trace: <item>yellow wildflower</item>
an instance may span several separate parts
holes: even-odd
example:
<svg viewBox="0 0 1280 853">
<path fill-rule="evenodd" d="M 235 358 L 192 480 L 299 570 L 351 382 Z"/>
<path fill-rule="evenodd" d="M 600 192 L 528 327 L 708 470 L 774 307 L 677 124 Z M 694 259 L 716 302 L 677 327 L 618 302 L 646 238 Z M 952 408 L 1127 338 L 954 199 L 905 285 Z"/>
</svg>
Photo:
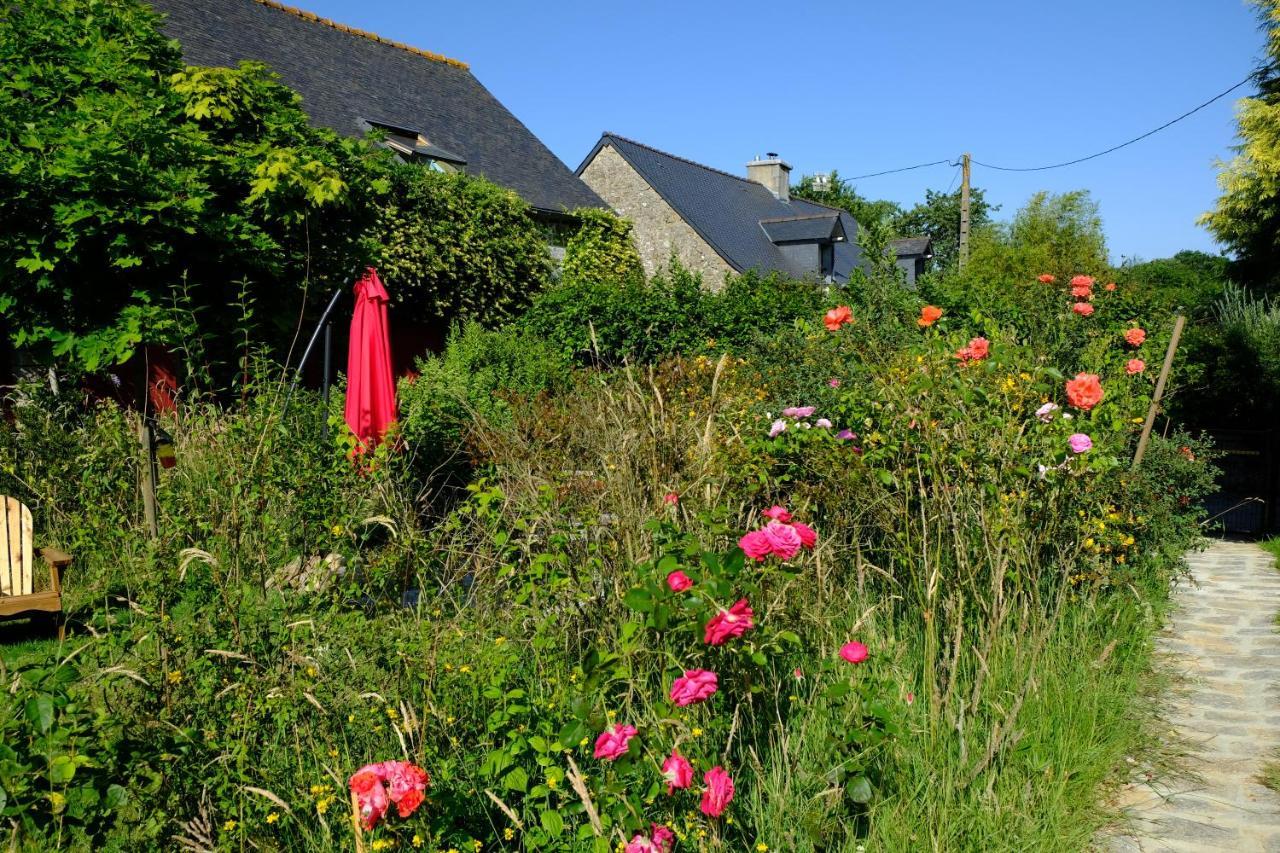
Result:
<svg viewBox="0 0 1280 853">
<path fill-rule="evenodd" d="M 388 850 L 394 847 L 394 842 L 387 839 L 377 839 L 370 844 L 370 849 L 374 851 L 379 851 Z"/>
<path fill-rule="evenodd" d="M 318 675 L 318 669 L 314 666 L 307 666 L 306 671 L 307 675 L 312 678 L 316 678 Z"/>
<path fill-rule="evenodd" d="M 691 734 L 694 737 L 698 737 L 703 734 L 703 730 L 696 727 L 692 729 Z"/>
<path fill-rule="evenodd" d="M 506 827 L 504 830 L 504 839 L 509 841 L 515 837 L 515 831 L 510 827 Z"/>
<path fill-rule="evenodd" d="M 237 821 L 228 819 L 230 820 L 225 821 L 222 827 L 223 831 L 228 832 L 234 831 L 237 826 Z"/>
<path fill-rule="evenodd" d="M 464 665 L 459 668 L 459 672 L 464 674 L 469 673 L 473 670 L 469 665 Z"/>
<path fill-rule="evenodd" d="M 176 685 L 183 681 L 183 674 L 179 671 L 171 671 L 166 676 L 168 683 Z"/>
<path fill-rule="evenodd" d="M 416 848 L 422 847 L 425 842 L 425 840 L 420 834 L 416 833 L 412 836 L 411 842 L 412 846 Z"/>
<path fill-rule="evenodd" d="M 758 843 L 756 846 L 756 850 L 760 853 L 766 853 L 769 849 L 768 845 L 764 843 Z"/>
<path fill-rule="evenodd" d="M 279 818 L 279 814 L 275 812 L 272 812 L 267 815 L 266 820 L 266 824 L 274 824 L 278 822 Z"/>
<path fill-rule="evenodd" d="M 335 524 L 331 528 L 332 533 L 335 535 L 342 535 L 344 530 L 341 524 Z"/>
</svg>

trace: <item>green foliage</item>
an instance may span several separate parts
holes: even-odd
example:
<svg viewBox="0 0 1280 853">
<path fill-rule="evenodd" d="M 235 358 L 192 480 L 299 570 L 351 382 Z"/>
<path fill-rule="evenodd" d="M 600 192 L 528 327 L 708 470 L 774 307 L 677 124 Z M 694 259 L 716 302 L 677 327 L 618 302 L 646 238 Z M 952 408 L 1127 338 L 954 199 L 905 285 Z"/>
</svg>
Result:
<svg viewBox="0 0 1280 853">
<path fill-rule="evenodd" d="M 569 358 L 615 365 L 625 362 L 653 362 L 673 354 L 742 347 L 762 334 L 769 334 L 802 316 L 811 315 L 823 301 L 822 290 L 810 282 L 791 280 L 775 274 L 767 276 L 750 273 L 729 279 L 719 292 L 704 288 L 700 277 L 687 271 L 673 259 L 667 271 L 647 281 L 640 279 L 619 283 L 567 282 L 543 294 L 520 321 L 520 327 L 556 346 Z"/>
<path fill-rule="evenodd" d="M 438 173 L 411 165 L 394 169 L 389 204 L 382 210 L 375 234 L 379 271 L 388 282 L 398 312 L 419 320 L 475 319 L 491 327 L 517 316 L 529 302 L 550 280 L 551 262 L 539 228 L 531 218 L 529 206 L 511 191 L 486 181 L 458 173 Z"/>
<path fill-rule="evenodd" d="M 1015 215 L 1011 222 L 974 230 L 969 264 L 963 274 L 969 278 L 1008 282 L 1029 279 L 1045 272 L 1064 279 L 1076 274 L 1103 275 L 1110 266 L 1098 207 L 1087 191 L 1073 191 L 1060 194 L 1036 193 Z"/>
<path fill-rule="evenodd" d="M 560 350 L 539 338 L 518 332 L 513 326 L 493 332 L 472 321 L 454 329 L 443 352 L 417 361 L 417 377 L 402 380 L 398 389 L 402 435 L 413 449 L 412 460 L 417 470 L 430 474 L 459 474 L 465 471 L 469 460 L 464 458 L 465 440 L 476 425 L 509 423 L 511 403 L 549 391 L 563 390 L 570 382 L 570 363 Z"/>
<path fill-rule="evenodd" d="M 926 189 L 925 200 L 897 215 L 892 222 L 899 237 L 913 237 L 926 236 L 931 239 L 934 254 L 932 268 L 936 270 L 952 269 L 958 261 L 960 209 L 961 194 L 959 189 L 948 193 Z M 971 187 L 970 200 L 970 219 L 971 231 L 982 231 L 992 222 L 991 214 L 1000 208 L 986 201 L 984 190 L 978 187 Z"/>
<path fill-rule="evenodd" d="M 1220 164 L 1219 182 L 1220 195 L 1213 209 L 1203 214 L 1200 220 L 1219 242 L 1236 256 L 1236 277 L 1244 283 L 1266 288 L 1273 288 L 1278 281 L 1276 271 L 1280 266 L 1280 249 L 1274 237 L 1280 224 L 1280 66 L 1280 4 L 1273 0 L 1253 0 L 1266 35 L 1264 59 L 1257 77 L 1259 91 L 1256 96 L 1241 99 L 1237 111 L 1237 154 L 1230 161 Z"/>
<path fill-rule="evenodd" d="M 81 360 L 91 366 L 127 355 L 142 336 L 143 315 L 151 305 L 145 285 L 175 260 L 175 242 L 197 229 L 211 198 L 200 161 L 209 148 L 198 130 L 182 121 L 182 100 L 165 81 L 182 67 L 177 49 L 155 30 L 155 16 L 139 7 L 110 0 L 37 1 L 10 8 L 0 20 L 0 63 L 9 79 L 0 92 L 0 190 L 8 202 L 0 213 L 0 313 L 7 314 L 19 347 L 36 341 L 52 344 L 60 355 L 79 349 Z"/>
<path fill-rule="evenodd" d="M 1203 322 L 1192 329 L 1188 342 L 1191 357 L 1198 371 L 1184 399 L 1175 399 L 1179 412 L 1187 422 L 1210 428 L 1229 426 L 1253 428 L 1260 423 L 1270 423 L 1280 416 L 1280 318 L 1280 306 L 1273 297 L 1255 295 L 1235 285 L 1228 284 L 1217 302 L 1212 304 L 1211 322 Z"/>
<path fill-rule="evenodd" d="M 561 275 L 563 283 L 570 286 L 610 285 L 627 286 L 643 283 L 644 274 L 639 256 L 632 242 L 632 224 L 609 211 L 592 208 L 580 208 L 572 212 L 580 224 L 567 241 Z"/>
</svg>

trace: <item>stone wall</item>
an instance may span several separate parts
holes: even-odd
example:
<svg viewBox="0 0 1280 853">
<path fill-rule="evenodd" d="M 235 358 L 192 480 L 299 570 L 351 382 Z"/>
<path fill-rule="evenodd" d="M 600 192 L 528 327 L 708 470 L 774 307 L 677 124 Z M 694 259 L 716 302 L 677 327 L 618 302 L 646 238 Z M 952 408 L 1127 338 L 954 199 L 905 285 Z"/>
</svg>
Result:
<svg viewBox="0 0 1280 853">
<path fill-rule="evenodd" d="M 734 271 L 626 161 L 611 145 L 605 145 L 582 172 L 581 179 L 621 216 L 633 222 L 633 238 L 646 274 L 651 276 L 657 271 L 665 269 L 673 250 L 683 266 L 702 275 L 704 286 L 716 290 L 722 288 L 725 276 Z"/>
</svg>

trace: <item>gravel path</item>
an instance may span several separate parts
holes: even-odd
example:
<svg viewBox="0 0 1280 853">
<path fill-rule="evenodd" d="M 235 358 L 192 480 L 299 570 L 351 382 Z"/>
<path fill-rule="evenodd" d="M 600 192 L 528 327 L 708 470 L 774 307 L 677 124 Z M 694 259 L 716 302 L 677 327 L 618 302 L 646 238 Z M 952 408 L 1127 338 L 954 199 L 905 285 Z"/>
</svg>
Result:
<svg viewBox="0 0 1280 853">
<path fill-rule="evenodd" d="M 1188 559 L 1196 583 L 1182 586 L 1176 597 L 1178 606 L 1158 643 L 1177 671 L 1185 673 L 1185 684 L 1167 701 L 1163 716 L 1169 727 L 1171 741 L 1187 753 L 1186 775 L 1175 778 L 1139 778 L 1120 791 L 1120 804 L 1131 819 L 1123 834 L 1107 838 L 1098 846 L 1114 853 L 1216 851 L 1280 853 L 1280 795 L 1259 784 L 1258 777 L 1263 761 L 1276 759 L 1280 743 L 1280 637 L 1275 620 L 1280 607 L 1280 576 L 1273 557 L 1255 545 L 1219 542 Z"/>
</svg>

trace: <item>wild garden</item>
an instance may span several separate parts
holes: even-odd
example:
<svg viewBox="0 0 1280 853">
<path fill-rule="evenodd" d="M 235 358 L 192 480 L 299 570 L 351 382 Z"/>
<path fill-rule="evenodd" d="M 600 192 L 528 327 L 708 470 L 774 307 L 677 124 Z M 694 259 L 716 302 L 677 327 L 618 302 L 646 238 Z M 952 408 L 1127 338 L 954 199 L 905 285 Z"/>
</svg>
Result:
<svg viewBox="0 0 1280 853">
<path fill-rule="evenodd" d="M 0 428 L 0 490 L 32 507 L 38 539 L 69 552 L 67 641 L 0 625 L 0 836 L 11 850 L 721 851 L 1080 850 L 1109 818 L 1107 794 L 1151 736 L 1151 645 L 1184 553 L 1200 541 L 1202 498 L 1213 488 L 1213 448 L 1163 414 L 1139 464 L 1134 456 L 1177 313 L 1192 321 L 1171 381 L 1170 405 L 1190 407 L 1245 375 L 1223 356 L 1229 335 L 1274 328 L 1268 305 L 1226 285 L 1225 261 L 1195 254 L 1113 269 L 1088 195 L 1037 196 L 1008 223 L 980 227 L 965 270 L 949 265 L 907 290 L 875 224 L 860 232 L 872 267 L 842 287 L 752 274 L 706 283 L 677 266 L 646 279 L 619 219 L 585 212 L 555 275 L 539 228 L 518 198 L 479 179 L 409 170 L 362 144 L 309 128 L 295 100 L 262 69 L 186 69 L 139 7 L 96 0 L 29 3 L 0 22 L 0 59 L 23 72 L 0 95 L 6 138 L 0 184 L 27 212 L 6 207 L 0 261 L 25 273 L 0 293 L 9 338 L 58 364 L 59 383 L 38 374 L 8 395 Z M 455 321 L 446 346 L 399 381 L 400 422 L 376 452 L 355 455 L 340 403 L 291 384 L 282 362 L 325 288 L 358 261 L 378 264 L 399 309 Z M 181 352 L 186 371 L 177 408 L 156 417 L 175 444 L 177 464 L 158 473 L 158 537 L 142 519 L 137 412 L 84 388 L 144 343 Z M 77 127 L 117 161 L 76 159 L 84 147 L 49 142 Z M 103 282 L 92 304 L 65 305 L 78 276 Z M 63 112 L 33 110 L 35 89 Z"/>
</svg>

